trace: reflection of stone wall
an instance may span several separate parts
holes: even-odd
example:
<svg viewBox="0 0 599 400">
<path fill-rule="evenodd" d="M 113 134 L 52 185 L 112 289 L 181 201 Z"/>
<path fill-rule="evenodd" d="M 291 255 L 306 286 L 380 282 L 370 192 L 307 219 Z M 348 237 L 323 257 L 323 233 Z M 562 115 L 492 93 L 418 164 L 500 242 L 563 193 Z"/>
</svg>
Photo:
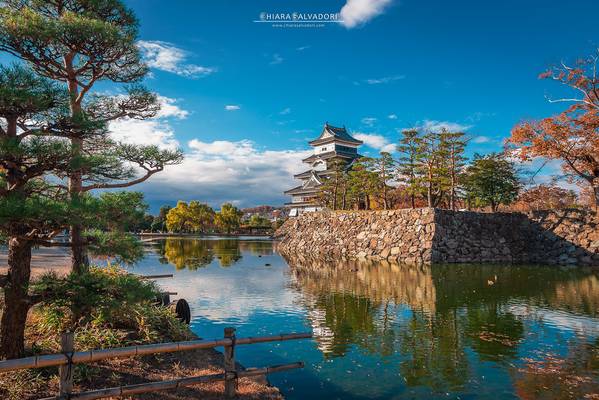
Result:
<svg viewBox="0 0 599 400">
<path fill-rule="evenodd" d="M 285 259 L 290 267 L 291 273 L 305 294 L 318 295 L 324 293 L 349 293 L 356 296 L 367 298 L 375 302 L 381 303 L 391 300 L 398 304 L 407 304 L 414 310 L 422 310 L 428 312 L 434 312 L 436 299 L 433 278 L 429 266 L 413 266 L 382 261 L 377 262 L 364 260 L 336 261 L 325 263 L 313 258 L 304 258 L 300 256 Z"/>
<path fill-rule="evenodd" d="M 283 254 L 299 253 L 326 258 L 360 258 L 383 259 L 408 263 L 461 263 L 482 262 L 599 265 L 599 220 L 594 214 L 578 210 L 534 212 L 526 214 L 514 213 L 493 213 L 457 212 L 446 210 L 425 208 L 413 210 L 321 212 L 304 214 L 297 218 L 289 219 L 275 234 L 281 241 L 278 247 Z"/>
</svg>

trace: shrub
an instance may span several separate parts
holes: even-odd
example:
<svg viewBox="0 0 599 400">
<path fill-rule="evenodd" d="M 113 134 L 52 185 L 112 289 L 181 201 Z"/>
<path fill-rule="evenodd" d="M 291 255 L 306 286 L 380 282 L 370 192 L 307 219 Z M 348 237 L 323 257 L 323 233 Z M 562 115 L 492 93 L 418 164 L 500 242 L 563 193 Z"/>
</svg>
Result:
<svg viewBox="0 0 599 400">
<path fill-rule="evenodd" d="M 69 330 L 75 332 L 76 348 L 80 350 L 98 348 L 106 348 L 134 344 L 184 340 L 189 339 L 191 334 L 186 325 L 180 321 L 170 309 L 154 305 L 160 291 L 153 282 L 143 280 L 117 267 L 110 266 L 105 268 L 91 267 L 81 274 L 71 274 L 62 278 L 52 274 L 45 275 L 32 285 L 32 292 L 40 298 L 40 303 L 33 311 L 31 318 L 35 320 L 28 334 L 33 338 L 40 348 L 57 350 L 58 332 Z"/>
<path fill-rule="evenodd" d="M 153 302 L 159 294 L 159 290 L 153 282 L 143 280 L 117 267 L 110 266 L 105 268 L 91 267 L 82 273 L 72 273 L 65 277 L 58 277 L 54 274 L 47 274 L 31 285 L 32 292 L 40 298 L 40 306 L 44 308 L 47 323 L 58 329 L 71 329 L 93 322 L 97 324 L 109 323 L 115 314 L 134 305 Z"/>
</svg>

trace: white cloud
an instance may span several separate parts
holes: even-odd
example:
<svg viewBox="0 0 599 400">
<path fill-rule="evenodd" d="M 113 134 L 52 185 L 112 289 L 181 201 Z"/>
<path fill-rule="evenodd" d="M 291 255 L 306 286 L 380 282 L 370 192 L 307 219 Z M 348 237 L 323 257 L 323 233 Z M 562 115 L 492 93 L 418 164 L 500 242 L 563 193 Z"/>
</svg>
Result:
<svg viewBox="0 0 599 400">
<path fill-rule="evenodd" d="M 210 142 L 195 139 L 188 143 L 189 149 L 182 164 L 168 167 L 161 173 L 156 175 L 141 187 L 150 202 L 172 202 L 172 194 L 176 193 L 177 199 L 188 200 L 195 199 L 207 202 L 216 206 L 225 201 L 230 201 L 241 206 L 250 206 L 260 204 L 281 204 L 291 199 L 282 192 L 300 184 L 292 176 L 308 168 L 300 161 L 312 154 L 311 150 L 300 151 L 290 150 L 267 150 L 258 148 L 254 142 L 247 140 L 235 141 L 219 140 Z"/>
<path fill-rule="evenodd" d="M 174 131 L 170 125 L 168 120 L 172 118 L 179 119 L 185 119 L 189 113 L 178 106 L 175 99 L 162 96 L 157 96 L 162 108 L 155 117 L 150 119 L 142 120 L 127 118 L 120 119 L 110 123 L 109 128 L 112 138 L 120 142 L 144 145 L 156 145 L 162 148 L 173 149 L 178 148 L 179 144 L 175 137 Z"/>
<path fill-rule="evenodd" d="M 365 117 L 361 119 L 361 123 L 367 126 L 371 127 L 377 122 L 377 118 L 373 117 Z"/>
<path fill-rule="evenodd" d="M 405 75 L 396 75 L 392 76 L 388 76 L 380 78 L 372 79 L 366 79 L 364 82 L 371 85 L 381 84 L 385 84 L 393 82 L 398 80 L 402 80 L 405 79 Z"/>
<path fill-rule="evenodd" d="M 276 53 L 272 55 L 272 58 L 269 64 L 271 65 L 275 65 L 280 64 L 284 61 L 284 58 L 282 57 L 277 53 Z"/>
<path fill-rule="evenodd" d="M 418 123 L 414 128 L 424 131 L 435 132 L 439 132 L 444 129 L 451 132 L 464 132 L 473 127 L 470 125 L 466 125 L 454 122 L 446 121 L 429 120 L 425 120 Z"/>
<path fill-rule="evenodd" d="M 394 152 L 396 146 L 389 142 L 387 138 L 383 136 L 378 134 L 358 133 L 351 133 L 355 138 L 364 142 L 367 146 L 371 147 L 380 151 L 389 152 Z"/>
<path fill-rule="evenodd" d="M 348 0 L 342 8 L 340 12 L 341 19 L 343 20 L 342 24 L 347 28 L 353 28 L 367 22 L 373 18 L 383 13 L 387 7 L 391 4 L 392 0 Z"/>
<path fill-rule="evenodd" d="M 472 142 L 477 144 L 481 144 L 490 142 L 492 140 L 489 137 L 481 135 L 482 136 L 477 136 L 472 139 Z"/>
<path fill-rule="evenodd" d="M 225 105 L 224 109 L 228 111 L 232 111 L 239 110 L 241 107 L 239 105 Z"/>
<path fill-rule="evenodd" d="M 304 45 L 306 46 L 301 46 L 296 48 L 297 51 L 303 51 L 312 47 L 309 45 Z"/>
<path fill-rule="evenodd" d="M 279 112 L 280 115 L 287 115 L 291 113 L 291 108 L 288 107 Z"/>
<path fill-rule="evenodd" d="M 395 114 L 390 114 L 386 117 L 389 119 L 394 120 L 398 119 L 398 116 Z"/>
<path fill-rule="evenodd" d="M 185 119 L 189 114 L 189 112 L 180 108 L 179 106 L 175 104 L 178 100 L 158 95 L 158 100 L 161 106 L 161 108 L 157 116 L 159 118 L 166 118 L 173 117 L 179 119 Z"/>
<path fill-rule="evenodd" d="M 189 63 L 185 63 L 190 54 L 170 43 L 161 41 L 138 41 L 137 44 L 141 51 L 145 60 L 149 67 L 177 74 L 181 76 L 194 78 L 208 75 L 217 71 L 212 67 L 207 67 Z"/>
</svg>

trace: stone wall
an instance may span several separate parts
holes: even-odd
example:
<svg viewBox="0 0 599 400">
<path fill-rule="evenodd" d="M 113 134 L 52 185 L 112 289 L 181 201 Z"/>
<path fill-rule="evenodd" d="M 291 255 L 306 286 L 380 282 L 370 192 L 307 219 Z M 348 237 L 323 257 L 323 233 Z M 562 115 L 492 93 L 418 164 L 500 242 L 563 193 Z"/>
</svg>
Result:
<svg viewBox="0 0 599 400">
<path fill-rule="evenodd" d="M 275 236 L 282 239 L 279 245 L 280 250 L 288 253 L 298 251 L 318 257 L 331 258 L 368 258 L 396 260 L 407 263 L 427 263 L 431 261 L 435 209 L 412 209 L 382 211 L 349 211 L 305 213 L 296 218 L 291 218 L 276 232 Z"/>
<path fill-rule="evenodd" d="M 288 220 L 274 235 L 280 240 L 279 250 L 286 254 L 298 253 L 324 258 L 359 258 L 382 259 L 412 264 L 493 262 L 498 263 L 521 263 L 599 265 L 599 220 L 595 214 L 578 210 L 550 211 L 527 213 L 492 213 L 459 212 L 437 209 L 423 208 L 383 211 L 346 211 L 309 213 Z"/>
</svg>

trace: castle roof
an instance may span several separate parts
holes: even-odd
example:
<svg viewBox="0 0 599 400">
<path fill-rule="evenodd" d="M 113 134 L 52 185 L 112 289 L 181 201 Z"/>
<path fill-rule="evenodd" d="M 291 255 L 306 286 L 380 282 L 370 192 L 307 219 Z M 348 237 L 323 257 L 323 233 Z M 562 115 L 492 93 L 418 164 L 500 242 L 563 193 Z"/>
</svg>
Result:
<svg viewBox="0 0 599 400">
<path fill-rule="evenodd" d="M 351 153 L 340 151 L 334 150 L 336 151 L 332 151 L 318 154 L 313 154 L 306 158 L 302 160 L 305 163 L 311 163 L 319 159 L 322 160 L 326 160 L 332 158 L 345 158 L 351 160 L 362 156 L 356 153 Z"/>
<path fill-rule="evenodd" d="M 363 144 L 363 142 L 352 137 L 347 131 L 345 127 L 336 127 L 328 124 L 328 121 L 324 126 L 322 131 L 319 137 L 314 140 L 309 142 L 310 145 L 314 146 L 331 142 L 336 141 L 344 142 L 350 144 L 359 145 Z"/>
</svg>

